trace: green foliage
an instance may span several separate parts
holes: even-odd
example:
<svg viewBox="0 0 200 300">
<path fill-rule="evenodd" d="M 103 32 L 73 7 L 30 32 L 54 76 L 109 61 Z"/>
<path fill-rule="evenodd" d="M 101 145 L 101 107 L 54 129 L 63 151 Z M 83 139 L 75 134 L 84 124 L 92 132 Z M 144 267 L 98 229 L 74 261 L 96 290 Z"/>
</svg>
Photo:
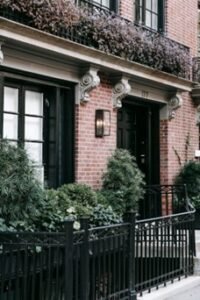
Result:
<svg viewBox="0 0 200 300">
<path fill-rule="evenodd" d="M 27 1 L 21 0 L 1 0 L 0 4 L 0 8 L 10 8 L 18 13 L 22 13 L 29 18 L 30 25 L 35 27 L 41 30 L 48 31 L 53 33 L 57 33 L 63 28 L 76 23 L 79 18 L 80 11 L 74 6 L 72 2 L 67 0 L 25 0 Z"/>
<path fill-rule="evenodd" d="M 58 190 L 59 193 L 63 193 L 72 203 L 74 202 L 79 203 L 83 206 L 95 206 L 97 203 L 97 197 L 96 193 L 92 190 L 92 188 L 84 184 L 79 184 L 76 183 L 72 184 L 68 184 L 61 186 Z"/>
<path fill-rule="evenodd" d="M 93 11 L 88 11 L 88 6 L 84 9 L 77 8 L 71 1 L 65 0 L 1 0 L 0 5 L 1 9 L 9 8 L 18 13 L 24 14 L 29 20 L 26 24 L 48 32 L 62 36 L 62 33 L 73 33 L 73 39 L 80 41 L 82 38 L 87 40 L 88 44 L 93 47 L 106 53 L 118 56 L 125 59 L 143 64 L 156 69 L 189 79 L 191 71 L 191 57 L 189 51 L 183 46 L 169 39 L 167 39 L 160 34 L 146 30 L 114 14 L 109 15 Z"/>
<path fill-rule="evenodd" d="M 187 186 L 188 195 L 190 200 L 195 206 L 196 208 L 200 208 L 200 162 L 190 161 L 186 163 L 181 169 L 175 180 L 175 184 L 186 184 Z"/>
<path fill-rule="evenodd" d="M 137 210 L 138 206 L 138 202 L 144 194 L 144 182 L 143 180 L 144 176 L 140 170 L 139 170 L 134 157 L 130 155 L 129 151 L 122 149 L 117 149 L 112 156 L 108 161 L 107 170 L 103 177 L 103 188 L 102 193 L 107 199 L 110 204 L 117 213 L 123 214 L 128 211 Z"/>
<path fill-rule="evenodd" d="M 34 169 L 29 160 L 25 150 L 19 147 L 14 146 L 5 141 L 1 141 L 0 144 L 0 218 L 2 218 L 7 226 L 14 222 L 17 228 L 19 227 L 23 227 L 29 228 L 30 224 L 34 224 L 35 220 L 39 214 L 39 207 L 40 203 L 42 203 L 44 195 L 43 194 L 43 190 L 41 184 L 37 180 L 35 174 Z"/>
<path fill-rule="evenodd" d="M 94 209 L 92 215 L 90 219 L 92 226 L 107 226 L 112 224 L 121 223 L 122 223 L 122 219 L 120 215 L 115 212 L 111 206 L 106 206 L 102 204 L 98 204 Z"/>
</svg>

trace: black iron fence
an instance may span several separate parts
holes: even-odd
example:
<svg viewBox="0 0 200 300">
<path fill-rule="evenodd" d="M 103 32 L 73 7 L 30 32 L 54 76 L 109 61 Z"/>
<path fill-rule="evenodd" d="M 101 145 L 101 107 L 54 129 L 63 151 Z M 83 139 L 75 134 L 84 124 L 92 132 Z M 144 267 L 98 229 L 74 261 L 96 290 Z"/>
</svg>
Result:
<svg viewBox="0 0 200 300">
<path fill-rule="evenodd" d="M 164 214 L 167 215 L 184 212 L 189 209 L 189 204 L 186 185 L 147 185 L 145 188 L 145 192 L 144 197 L 140 200 L 139 205 L 139 218 L 142 219 L 154 218 L 160 216 Z"/>
<path fill-rule="evenodd" d="M 59 233 L 0 233 L 0 300 L 90 300 L 110 299 L 121 300 L 136 300 L 136 293 L 142 294 L 142 292 L 166 283 L 182 276 L 187 276 L 193 272 L 194 237 L 193 223 L 194 211 L 189 211 L 185 213 L 145 220 L 135 221 L 135 214 L 129 214 L 126 218 L 126 223 L 96 228 L 89 228 L 87 219 L 81 219 L 81 231 L 73 232 L 73 222 L 68 220 L 65 224 L 65 232 Z"/>
</svg>

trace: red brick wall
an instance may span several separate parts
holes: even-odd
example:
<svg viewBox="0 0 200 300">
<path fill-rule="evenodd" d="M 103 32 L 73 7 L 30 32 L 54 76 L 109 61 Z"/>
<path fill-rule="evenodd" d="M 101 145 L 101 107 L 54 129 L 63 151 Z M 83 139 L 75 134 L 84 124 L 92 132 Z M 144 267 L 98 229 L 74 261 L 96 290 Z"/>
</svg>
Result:
<svg viewBox="0 0 200 300">
<path fill-rule="evenodd" d="M 85 183 L 98 189 L 101 185 L 101 178 L 106 166 L 108 157 L 110 156 L 112 151 L 116 148 L 116 111 L 113 110 L 112 99 L 111 100 L 112 92 L 112 86 L 109 81 L 105 76 L 101 76 L 101 84 L 89 94 L 91 98 L 89 102 L 84 105 L 76 105 L 76 130 L 75 134 L 76 138 L 75 145 L 75 181 L 81 183 Z M 95 109 L 106 109 L 110 110 L 111 114 L 111 135 L 100 138 L 95 137 Z"/>
<path fill-rule="evenodd" d="M 112 86 L 105 74 L 101 76 L 101 82 L 100 86 L 93 90 L 90 94 L 91 98 L 90 102 L 84 105 L 76 105 L 75 164 L 75 181 L 85 183 L 97 188 L 101 186 L 101 178 L 107 162 L 107 159 L 116 147 L 117 112 L 113 110 L 112 99 Z M 183 106 L 177 110 L 175 119 L 169 120 L 162 120 L 160 126 L 160 174 L 162 184 L 171 184 L 180 167 L 178 157 L 180 157 L 182 165 L 186 158 L 186 139 L 189 135 L 189 145 L 187 153 L 187 159 L 193 159 L 195 149 L 198 149 L 198 128 L 195 123 L 195 115 L 196 111 L 189 93 L 184 93 L 183 98 Z M 197 17 L 197 0 L 166 0 L 166 15 L 165 19 L 166 23 L 166 32 L 169 37 L 192 48 L 191 53 L 196 56 Z M 95 109 L 109 109 L 111 112 L 111 135 L 103 138 L 95 138 Z M 121 15 L 131 20 L 133 19 L 133 10 L 134 0 L 125 0 L 120 2 L 119 8 Z"/>
<path fill-rule="evenodd" d="M 134 17 L 134 0 L 121 0 L 121 1 L 119 0 L 119 14 L 125 18 L 131 21 L 133 21 Z"/>
<path fill-rule="evenodd" d="M 196 56 L 197 50 L 197 35 L 198 13 L 197 6 L 198 0 L 165 0 L 165 30 L 168 36 L 173 39 L 185 45 L 190 47 L 193 56 Z"/>
<path fill-rule="evenodd" d="M 182 166 L 186 160 L 193 159 L 195 150 L 198 149 L 198 127 L 195 119 L 196 109 L 188 92 L 183 94 L 183 103 L 182 107 L 176 110 L 176 118 L 169 121 L 161 121 L 160 132 L 160 162 L 161 183 L 166 184 L 172 183 L 182 163 Z M 197 0 L 166 0 L 165 14 L 166 12 L 165 21 L 165 28 L 167 36 L 189 47 L 192 55 L 197 56 L 197 23 L 198 19 L 197 10 Z M 188 148 L 186 141 L 188 138 Z"/>
</svg>

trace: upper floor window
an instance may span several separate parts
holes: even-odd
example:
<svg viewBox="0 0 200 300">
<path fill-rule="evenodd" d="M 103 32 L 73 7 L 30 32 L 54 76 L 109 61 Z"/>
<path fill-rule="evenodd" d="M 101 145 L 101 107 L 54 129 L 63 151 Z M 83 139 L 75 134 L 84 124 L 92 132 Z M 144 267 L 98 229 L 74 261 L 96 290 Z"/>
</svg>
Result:
<svg viewBox="0 0 200 300">
<path fill-rule="evenodd" d="M 75 0 L 75 2 L 79 5 L 83 4 L 88 5 L 94 5 L 102 8 L 108 10 L 112 11 L 117 12 L 117 8 L 118 0 Z"/>
<path fill-rule="evenodd" d="M 135 16 L 136 22 L 137 22 L 156 31 L 163 31 L 163 0 L 136 0 L 135 3 Z"/>
</svg>

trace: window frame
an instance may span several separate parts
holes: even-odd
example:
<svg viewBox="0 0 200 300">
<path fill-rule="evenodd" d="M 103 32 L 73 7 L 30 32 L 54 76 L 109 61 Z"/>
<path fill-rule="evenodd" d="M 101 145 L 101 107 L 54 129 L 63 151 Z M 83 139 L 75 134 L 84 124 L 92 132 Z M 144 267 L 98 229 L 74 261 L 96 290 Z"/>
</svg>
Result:
<svg viewBox="0 0 200 300">
<path fill-rule="evenodd" d="M 119 0 L 109 0 L 109 7 L 103 5 L 102 2 L 104 0 L 100 0 L 101 3 L 96 2 L 99 0 L 75 0 L 75 3 L 79 5 L 83 4 L 84 6 L 84 4 L 89 5 L 90 3 L 90 5 L 92 4 L 105 10 L 112 11 L 115 13 L 118 13 L 118 6 Z"/>
<path fill-rule="evenodd" d="M 63 112 L 59 108 L 59 102 L 60 102 L 58 90 L 64 90 L 69 97 L 67 107 L 70 111 L 69 113 L 70 115 L 68 125 L 68 131 L 66 137 L 70 138 L 67 151 L 64 149 L 59 148 L 60 141 L 56 139 L 56 164 L 60 161 L 59 155 L 61 155 L 65 162 L 70 163 L 64 168 L 66 171 L 66 176 L 62 169 L 61 161 L 56 167 L 56 177 L 53 184 L 49 187 L 57 187 L 65 183 L 74 182 L 74 136 L 75 129 L 74 128 L 74 114 L 75 110 L 74 91 L 74 84 L 70 84 L 69 82 L 63 82 L 55 80 L 55 82 L 48 78 L 47 77 L 39 79 L 36 75 L 33 77 L 28 74 L 19 75 L 12 73 L 8 73 L 0 72 L 0 138 L 3 139 L 4 100 L 4 87 L 6 86 L 20 89 L 19 90 L 18 101 L 18 133 L 17 140 L 7 138 L 8 140 L 16 142 L 19 145 L 23 146 L 26 142 L 25 135 L 25 91 L 27 90 L 46 93 L 46 90 L 52 91 L 53 88 L 55 91 L 55 100 L 57 111 L 55 112 L 56 116 L 56 129 L 57 127 L 56 137 L 57 139 L 59 125 L 58 124 L 60 117 L 59 113 Z M 46 160 L 44 151 L 46 142 L 44 136 L 45 128 L 44 130 L 45 122 L 45 101 L 44 99 L 43 108 L 43 132 L 42 136 L 43 142 L 42 166 L 44 166 L 46 176 L 47 172 L 47 167 L 45 164 Z M 66 158 L 62 152 L 66 153 Z M 33 142 L 37 142 L 35 139 Z M 60 110 L 58 113 L 58 109 Z"/>
<path fill-rule="evenodd" d="M 148 0 L 135 0 L 135 22 L 153 31 L 160 32 L 164 32 L 164 12 L 165 0 L 157 0 L 157 8 L 158 6 L 157 14 L 154 11 L 153 13 L 152 7 L 150 11 L 150 9 L 146 9 L 146 1 Z M 146 23 L 146 11 L 150 12 L 151 14 L 151 26 L 147 26 Z M 157 15 L 157 30 L 152 27 L 152 15 Z M 142 2 L 142 5 L 140 5 L 140 2 Z M 151 4 L 152 4 L 152 0 L 151 0 Z"/>
</svg>

